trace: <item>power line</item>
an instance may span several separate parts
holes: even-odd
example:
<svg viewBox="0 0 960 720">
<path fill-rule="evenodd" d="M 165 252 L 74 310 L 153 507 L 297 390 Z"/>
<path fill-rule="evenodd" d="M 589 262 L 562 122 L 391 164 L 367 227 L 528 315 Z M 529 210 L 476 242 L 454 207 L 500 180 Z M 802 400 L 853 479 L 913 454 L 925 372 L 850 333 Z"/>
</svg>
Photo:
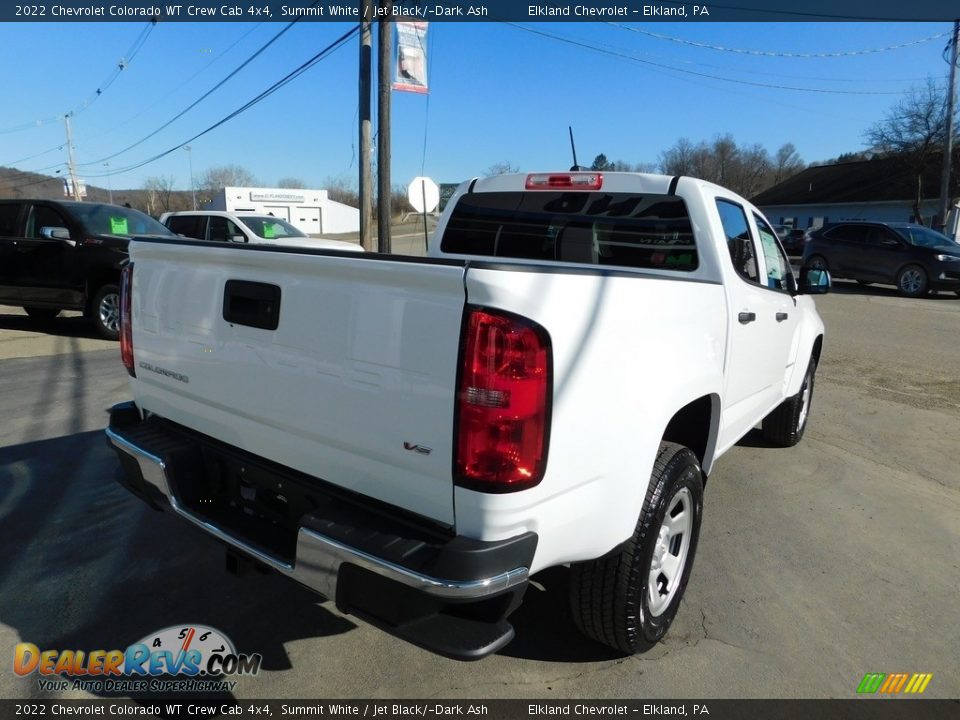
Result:
<svg viewBox="0 0 960 720">
<path fill-rule="evenodd" d="M 156 25 L 156 17 L 147 24 L 118 62 L 111 74 L 78 106 L 71 110 L 57 115 L 17 126 L 0 130 L 0 134 L 7 134 L 33 128 L 41 127 L 54 122 L 60 122 L 67 115 L 75 115 L 89 108 L 114 82 L 139 52 Z"/>
<path fill-rule="evenodd" d="M 175 87 L 148 105 L 141 108 L 138 112 L 104 131 L 95 135 L 81 137 L 84 141 L 98 138 L 132 121 L 163 102 L 169 97 L 184 87 L 201 74 L 207 71 L 215 64 L 226 57 L 228 53 L 248 36 L 265 24 L 261 22 L 255 25 L 244 33 L 215 57 Z"/>
<path fill-rule="evenodd" d="M 288 24 L 225 77 L 217 83 L 209 90 L 161 126 L 139 140 L 121 150 L 93 161 L 78 164 L 83 167 L 101 164 L 114 158 L 140 145 L 160 132 L 182 117 L 221 87 L 266 50 L 292 27 L 299 19 Z"/>
<path fill-rule="evenodd" d="M 726 82 L 764 88 L 826 94 L 859 95 L 902 95 L 902 92 L 890 91 L 844 90 L 820 88 L 815 88 L 781 85 L 729 78 L 713 74 L 700 72 L 643 59 L 635 56 L 560 36 L 555 35 L 511 22 L 505 22 L 505 24 L 530 33 L 568 44 L 615 57 L 670 71 Z"/>
<path fill-rule="evenodd" d="M 268 97 L 316 65 L 345 44 L 348 40 L 359 32 L 359 26 L 354 26 L 312 57 L 249 101 L 202 131 L 163 152 L 157 154 L 147 159 L 110 172 L 93 174 L 88 174 L 87 177 L 108 177 L 128 172 L 140 168 L 172 153 L 228 122 Z"/>
<path fill-rule="evenodd" d="M 217 122 L 211 125 L 204 130 L 165 151 L 143 161 L 105 173 L 87 174 L 88 178 L 110 177 L 134 170 L 156 161 L 174 152 L 224 124 L 241 114 L 297 78 L 323 60 L 342 46 L 351 38 L 359 32 L 359 26 L 354 26 L 323 49 L 255 97 Z M 9 191 L 52 180 L 57 178 L 46 178 L 8 188 Z"/>
<path fill-rule="evenodd" d="M 950 32 L 942 32 L 924 38 L 889 46 L 860 50 L 811 53 L 800 53 L 734 48 L 665 35 L 640 28 L 609 22 L 608 25 L 631 32 L 692 47 L 730 53 L 754 56 L 802 59 L 852 57 L 874 54 L 897 50 L 922 44 L 948 36 Z"/>
</svg>

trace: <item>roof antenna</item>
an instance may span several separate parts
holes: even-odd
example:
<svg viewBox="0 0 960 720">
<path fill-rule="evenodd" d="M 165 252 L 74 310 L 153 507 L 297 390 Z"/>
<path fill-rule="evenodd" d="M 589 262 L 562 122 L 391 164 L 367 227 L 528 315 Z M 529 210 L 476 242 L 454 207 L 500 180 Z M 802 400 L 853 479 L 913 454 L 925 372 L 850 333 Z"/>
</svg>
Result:
<svg viewBox="0 0 960 720">
<path fill-rule="evenodd" d="M 569 169 L 572 171 L 578 171 L 583 169 L 578 165 L 573 135 L 572 126 L 568 126 L 571 147 L 573 158 L 573 166 Z"/>
</svg>

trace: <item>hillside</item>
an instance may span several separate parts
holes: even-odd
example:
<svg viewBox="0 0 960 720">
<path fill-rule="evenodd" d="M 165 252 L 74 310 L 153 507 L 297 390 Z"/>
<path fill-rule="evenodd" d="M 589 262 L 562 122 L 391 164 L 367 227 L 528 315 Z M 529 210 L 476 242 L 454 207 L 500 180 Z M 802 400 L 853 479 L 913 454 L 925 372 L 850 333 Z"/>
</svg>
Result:
<svg viewBox="0 0 960 720">
<path fill-rule="evenodd" d="M 4 167 L 0 167 L 0 199 L 19 198 L 48 199 L 67 199 L 64 193 L 64 183 L 60 176 L 51 176 Z M 189 208 L 192 203 L 190 192 L 185 191 L 173 191 L 168 200 L 169 207 L 165 207 L 160 198 L 155 198 L 151 206 L 149 192 L 142 189 L 113 189 L 112 194 L 113 203 L 120 205 L 128 203 L 132 207 L 152 214 L 156 216 L 167 210 L 180 210 Z M 87 193 L 85 200 L 93 202 L 108 202 L 110 195 L 109 189 L 87 184 Z"/>
</svg>

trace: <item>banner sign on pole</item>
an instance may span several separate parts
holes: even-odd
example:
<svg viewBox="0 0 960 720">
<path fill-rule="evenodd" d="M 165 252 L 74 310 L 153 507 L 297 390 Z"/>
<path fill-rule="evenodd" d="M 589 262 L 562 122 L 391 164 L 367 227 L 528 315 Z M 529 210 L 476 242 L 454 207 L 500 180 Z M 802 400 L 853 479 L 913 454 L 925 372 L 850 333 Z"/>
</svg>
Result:
<svg viewBox="0 0 960 720">
<path fill-rule="evenodd" d="M 428 26 L 428 22 L 396 22 L 397 41 L 395 45 L 396 49 L 396 61 L 393 88 L 395 90 L 420 93 L 428 93 L 426 50 L 426 38 Z"/>
</svg>

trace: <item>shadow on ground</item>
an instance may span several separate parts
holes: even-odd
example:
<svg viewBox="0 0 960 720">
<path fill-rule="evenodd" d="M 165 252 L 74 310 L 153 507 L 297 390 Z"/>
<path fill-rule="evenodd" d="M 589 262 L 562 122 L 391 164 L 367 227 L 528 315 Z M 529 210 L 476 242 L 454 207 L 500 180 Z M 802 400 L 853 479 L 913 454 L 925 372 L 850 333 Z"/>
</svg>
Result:
<svg viewBox="0 0 960 720">
<path fill-rule="evenodd" d="M 10 312 L 9 308 L 2 308 L 0 312 L 0 330 L 7 330 L 37 333 L 42 333 L 53 336 L 57 336 L 96 339 L 102 339 L 95 330 L 93 323 L 78 314 L 62 315 L 47 321 L 41 321 L 35 320 L 24 314 Z"/>
<path fill-rule="evenodd" d="M 279 576 L 236 577 L 224 571 L 224 548 L 172 514 L 152 511 L 113 481 L 119 463 L 100 430 L 0 448 L 0 578 L 0 616 L 22 642 L 30 642 L 42 649 L 122 649 L 152 633 L 174 625 L 209 625 L 228 635 L 240 653 L 259 653 L 263 656 L 262 671 L 286 670 L 292 667 L 283 644 L 295 639 L 336 635 L 354 628 L 354 624 L 324 609 L 318 596 Z M 29 678 L 31 695 L 37 693 L 36 675 Z"/>
</svg>

